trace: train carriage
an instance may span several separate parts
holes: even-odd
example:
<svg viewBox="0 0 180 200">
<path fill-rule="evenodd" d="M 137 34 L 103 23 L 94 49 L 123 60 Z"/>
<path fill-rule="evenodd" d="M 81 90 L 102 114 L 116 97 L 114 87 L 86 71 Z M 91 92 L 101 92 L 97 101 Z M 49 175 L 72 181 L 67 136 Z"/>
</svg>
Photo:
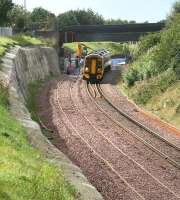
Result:
<svg viewBox="0 0 180 200">
<path fill-rule="evenodd" d="M 103 79 L 104 73 L 106 71 L 110 70 L 111 66 L 111 55 L 109 51 L 105 50 L 97 50 L 99 51 L 94 51 L 89 54 L 85 57 L 83 69 L 83 78 L 84 80 L 93 81 L 99 81 Z"/>
</svg>

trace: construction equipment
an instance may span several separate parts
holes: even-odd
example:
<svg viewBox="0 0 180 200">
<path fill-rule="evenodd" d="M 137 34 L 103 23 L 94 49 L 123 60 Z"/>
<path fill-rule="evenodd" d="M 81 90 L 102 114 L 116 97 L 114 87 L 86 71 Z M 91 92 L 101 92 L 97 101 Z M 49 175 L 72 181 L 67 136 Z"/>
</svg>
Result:
<svg viewBox="0 0 180 200">
<path fill-rule="evenodd" d="M 90 47 L 89 47 L 86 45 L 82 43 L 78 43 L 77 51 L 77 55 L 80 59 L 80 57 L 85 57 L 88 53 L 88 49 L 89 49 L 93 51 L 94 51 L 94 49 Z"/>
</svg>

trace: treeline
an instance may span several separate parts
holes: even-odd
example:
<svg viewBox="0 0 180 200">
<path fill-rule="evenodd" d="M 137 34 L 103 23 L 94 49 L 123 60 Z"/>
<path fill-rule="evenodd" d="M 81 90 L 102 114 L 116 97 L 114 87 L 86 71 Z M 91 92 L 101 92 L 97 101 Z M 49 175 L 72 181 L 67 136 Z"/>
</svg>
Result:
<svg viewBox="0 0 180 200">
<path fill-rule="evenodd" d="M 77 9 L 79 10 L 71 10 L 67 12 L 61 14 L 57 17 L 59 25 L 59 28 L 62 29 L 66 26 L 77 25 L 116 25 L 124 24 L 133 23 L 133 24 L 137 22 L 135 21 L 131 21 L 119 19 L 111 19 L 105 20 L 102 15 L 100 15 L 92 10 L 91 9 L 83 10 Z"/>
<path fill-rule="evenodd" d="M 56 26 L 57 23 L 56 16 L 52 13 L 47 10 L 40 7 L 36 8 L 34 8 L 32 12 L 27 11 L 23 6 L 20 6 L 12 3 L 12 0 L 0 0 L 0 26 L 10 26 L 14 28 L 15 29 L 25 30 L 28 29 L 33 29 L 54 30 Z"/>
<path fill-rule="evenodd" d="M 112 25 L 118 24 L 137 23 L 134 21 L 130 21 L 119 19 L 111 19 L 105 20 L 103 16 L 97 13 L 90 9 L 84 10 L 85 9 L 72 10 L 62 13 L 57 16 L 49 11 L 41 7 L 35 8 L 34 8 L 32 12 L 27 11 L 23 6 L 20 6 L 12 3 L 12 0 L 0 0 L 0 26 L 11 26 L 16 29 L 24 30 L 28 29 L 35 30 L 62 30 L 65 26 L 76 25 L 101 25 L 105 24 Z"/>
</svg>

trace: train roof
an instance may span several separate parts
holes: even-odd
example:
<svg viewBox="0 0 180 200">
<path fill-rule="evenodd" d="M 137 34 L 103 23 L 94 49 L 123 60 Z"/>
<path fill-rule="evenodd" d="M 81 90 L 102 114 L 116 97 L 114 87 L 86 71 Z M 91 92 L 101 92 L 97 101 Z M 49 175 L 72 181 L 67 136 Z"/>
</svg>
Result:
<svg viewBox="0 0 180 200">
<path fill-rule="evenodd" d="M 89 57 L 94 56 L 94 55 L 103 57 L 104 56 L 111 55 L 109 51 L 104 49 L 102 49 L 94 51 L 90 53 L 85 57 Z"/>
</svg>

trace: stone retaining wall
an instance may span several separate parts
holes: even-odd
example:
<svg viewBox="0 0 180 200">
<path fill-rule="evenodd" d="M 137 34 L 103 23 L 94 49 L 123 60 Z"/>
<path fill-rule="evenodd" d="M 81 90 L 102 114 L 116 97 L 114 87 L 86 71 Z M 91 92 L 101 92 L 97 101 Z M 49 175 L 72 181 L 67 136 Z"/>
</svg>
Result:
<svg viewBox="0 0 180 200">
<path fill-rule="evenodd" d="M 13 49 L 3 57 L 2 61 L 4 62 L 0 66 L 0 83 L 9 88 L 9 99 L 11 111 L 14 116 L 20 121 L 22 125 L 26 128 L 29 140 L 32 145 L 40 150 L 46 157 L 50 162 L 54 163 L 63 170 L 65 176 L 70 183 L 75 186 L 75 187 L 80 194 L 82 200 L 104 200 L 100 194 L 88 181 L 82 173 L 80 169 L 76 166 L 61 152 L 51 144 L 48 140 L 42 133 L 40 127 L 36 122 L 32 120 L 29 112 L 26 106 L 26 100 L 28 93 L 28 85 L 33 82 L 39 79 L 43 79 L 50 75 L 60 76 L 60 72 L 59 68 L 58 57 L 56 52 L 53 48 L 43 47 L 36 47 L 22 48 L 18 47 Z"/>
</svg>

